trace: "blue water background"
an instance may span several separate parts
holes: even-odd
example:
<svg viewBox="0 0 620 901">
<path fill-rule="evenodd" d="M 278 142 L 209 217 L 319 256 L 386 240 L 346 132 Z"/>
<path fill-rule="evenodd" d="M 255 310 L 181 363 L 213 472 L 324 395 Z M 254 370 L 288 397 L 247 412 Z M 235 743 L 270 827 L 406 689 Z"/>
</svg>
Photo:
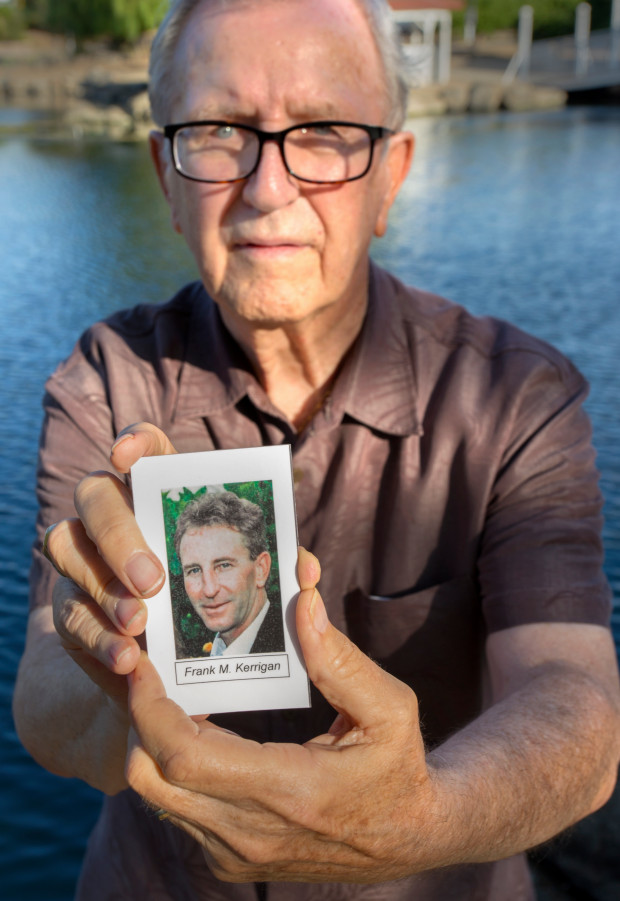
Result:
<svg viewBox="0 0 620 901">
<path fill-rule="evenodd" d="M 165 300 L 196 271 L 182 240 L 172 234 L 144 146 L 60 145 L 14 138 L 0 142 L 0 307 L 2 314 L 0 421 L 2 489 L 0 496 L 0 697 L 1 725 L 0 889 L 4 899 L 63 901 L 70 899 L 87 835 L 98 809 L 98 795 L 78 782 L 58 779 L 42 771 L 21 749 L 10 718 L 10 697 L 24 637 L 29 557 L 35 511 L 33 491 L 42 388 L 46 376 L 70 350 L 78 334 L 93 321 L 129 304 Z M 373 246 L 373 257 L 407 281 L 457 300 L 476 313 L 503 317 L 557 345 L 575 361 L 592 383 L 588 408 L 593 420 L 606 505 L 606 571 L 616 593 L 620 597 L 620 417 L 617 406 L 620 393 L 620 108 L 571 108 L 553 113 L 420 120 L 410 123 L 418 142 L 415 165 L 394 210 L 389 235 Z M 616 640 L 620 640 L 620 614 L 614 614 Z"/>
</svg>

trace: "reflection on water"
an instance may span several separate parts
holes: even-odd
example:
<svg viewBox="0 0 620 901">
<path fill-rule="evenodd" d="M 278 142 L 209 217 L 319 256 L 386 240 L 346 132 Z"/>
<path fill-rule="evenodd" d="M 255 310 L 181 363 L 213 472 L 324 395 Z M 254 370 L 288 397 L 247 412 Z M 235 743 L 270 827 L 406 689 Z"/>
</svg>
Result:
<svg viewBox="0 0 620 901">
<path fill-rule="evenodd" d="M 0 854 L 5 898 L 40 899 L 43 886 L 46 900 L 69 899 L 86 833 L 98 807 L 95 794 L 80 784 L 54 779 L 33 764 L 17 744 L 8 713 L 13 679 L 23 640 L 28 562 L 34 512 L 33 485 L 43 379 L 67 353 L 78 334 L 93 321 L 127 304 L 165 300 L 184 282 L 194 277 L 194 264 L 180 239 L 172 234 L 144 146 L 40 144 L 15 139 L 0 142 L 0 226 L 2 337 L 0 360 L 3 392 L 0 398 L 1 460 L 4 484 L 0 500 L 0 602 L 4 628 L 0 634 L 3 806 L 0 812 Z M 593 384 L 589 408 L 594 424 L 606 504 L 607 572 L 615 588 L 620 591 L 620 463 L 615 449 L 620 437 L 617 399 L 620 395 L 619 257 L 616 238 L 620 232 L 620 167 L 618 163 L 620 109 L 570 109 L 554 113 L 414 121 L 418 152 L 413 171 L 396 205 L 389 235 L 373 247 L 373 256 L 406 281 L 451 297 L 478 313 L 505 317 L 559 346 L 574 359 Z"/>
</svg>

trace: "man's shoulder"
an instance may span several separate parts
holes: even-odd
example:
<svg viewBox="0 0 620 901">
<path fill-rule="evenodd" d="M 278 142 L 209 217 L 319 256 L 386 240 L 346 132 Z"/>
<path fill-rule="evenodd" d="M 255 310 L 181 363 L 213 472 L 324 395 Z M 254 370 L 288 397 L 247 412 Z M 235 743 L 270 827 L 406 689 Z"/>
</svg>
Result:
<svg viewBox="0 0 620 901">
<path fill-rule="evenodd" d="M 94 324 L 82 334 L 69 357 L 62 362 L 46 382 L 46 403 L 51 398 L 67 410 L 84 410 L 84 404 L 113 410 L 117 420 L 122 423 L 155 416 L 164 402 L 171 402 L 178 388 L 179 374 L 197 342 L 204 348 L 208 340 L 215 342 L 213 304 L 200 282 L 185 286 L 170 301 L 160 304 L 141 304 L 129 309 L 121 310 Z"/>
<path fill-rule="evenodd" d="M 253 644 L 251 653 L 268 653 L 281 651 L 285 650 L 284 636 L 281 604 L 270 601 L 269 608 Z"/>
<path fill-rule="evenodd" d="M 390 317 L 394 326 L 401 329 L 418 367 L 433 368 L 432 363 L 453 361 L 457 357 L 467 357 L 470 366 L 490 367 L 507 371 L 514 367 L 523 370 L 544 368 L 552 371 L 563 381 L 582 380 L 573 364 L 562 352 L 544 340 L 523 330 L 510 322 L 491 316 L 477 316 L 458 303 L 431 292 L 407 285 L 390 273 L 376 267 L 376 282 L 379 305 L 384 315 Z"/>
<path fill-rule="evenodd" d="M 161 340 L 171 340 L 179 335 L 186 334 L 194 317 L 205 313 L 211 307 L 212 302 L 200 282 L 196 281 L 181 288 L 169 301 L 162 303 L 144 303 L 117 311 L 106 318 L 92 325 L 85 333 L 82 340 L 93 341 L 103 341 L 110 340 L 110 333 L 115 334 L 129 342 L 144 340 L 157 336 Z"/>
</svg>

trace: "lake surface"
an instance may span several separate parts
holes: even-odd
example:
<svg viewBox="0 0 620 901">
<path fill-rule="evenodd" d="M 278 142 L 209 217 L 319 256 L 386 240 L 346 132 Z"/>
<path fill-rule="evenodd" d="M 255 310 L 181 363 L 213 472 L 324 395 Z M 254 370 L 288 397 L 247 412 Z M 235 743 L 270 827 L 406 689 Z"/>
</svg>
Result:
<svg viewBox="0 0 620 901">
<path fill-rule="evenodd" d="M 98 808 L 98 795 L 77 782 L 57 779 L 38 768 L 22 750 L 11 726 L 10 697 L 26 624 L 27 576 L 35 510 L 33 493 L 42 389 L 46 376 L 69 351 L 81 331 L 95 320 L 133 303 L 165 301 L 182 283 L 195 277 L 194 264 L 179 238 L 171 232 L 145 147 L 54 144 L 14 138 L 0 141 L 0 307 L 2 315 L 0 422 L 2 484 L 0 526 L 0 673 L 2 806 L 0 812 L 0 885 L 5 901 L 67 901 L 71 896 L 85 840 Z M 410 123 L 419 143 L 415 165 L 395 208 L 389 235 L 373 247 L 374 257 L 406 281 L 450 297 L 478 313 L 503 317 L 557 345 L 577 363 L 593 385 L 588 407 L 593 421 L 606 506 L 606 570 L 616 594 L 620 596 L 620 431 L 620 108 L 574 108 L 552 113 L 421 120 Z M 616 640 L 620 640 L 620 614 L 614 614 Z"/>
</svg>

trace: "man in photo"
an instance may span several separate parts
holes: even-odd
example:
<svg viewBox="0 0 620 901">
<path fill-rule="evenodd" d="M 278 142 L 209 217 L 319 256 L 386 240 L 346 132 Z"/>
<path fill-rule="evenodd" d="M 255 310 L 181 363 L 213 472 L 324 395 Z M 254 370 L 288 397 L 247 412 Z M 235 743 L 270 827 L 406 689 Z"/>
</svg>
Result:
<svg viewBox="0 0 620 901">
<path fill-rule="evenodd" d="M 266 586 L 271 568 L 271 556 L 268 551 L 264 515 L 259 506 L 230 492 L 206 493 L 191 502 L 179 516 L 174 541 L 182 569 L 185 591 L 195 611 L 209 631 L 216 633 L 209 652 L 211 656 L 228 656 L 285 651 L 281 609 L 267 597 Z"/>
</svg>

